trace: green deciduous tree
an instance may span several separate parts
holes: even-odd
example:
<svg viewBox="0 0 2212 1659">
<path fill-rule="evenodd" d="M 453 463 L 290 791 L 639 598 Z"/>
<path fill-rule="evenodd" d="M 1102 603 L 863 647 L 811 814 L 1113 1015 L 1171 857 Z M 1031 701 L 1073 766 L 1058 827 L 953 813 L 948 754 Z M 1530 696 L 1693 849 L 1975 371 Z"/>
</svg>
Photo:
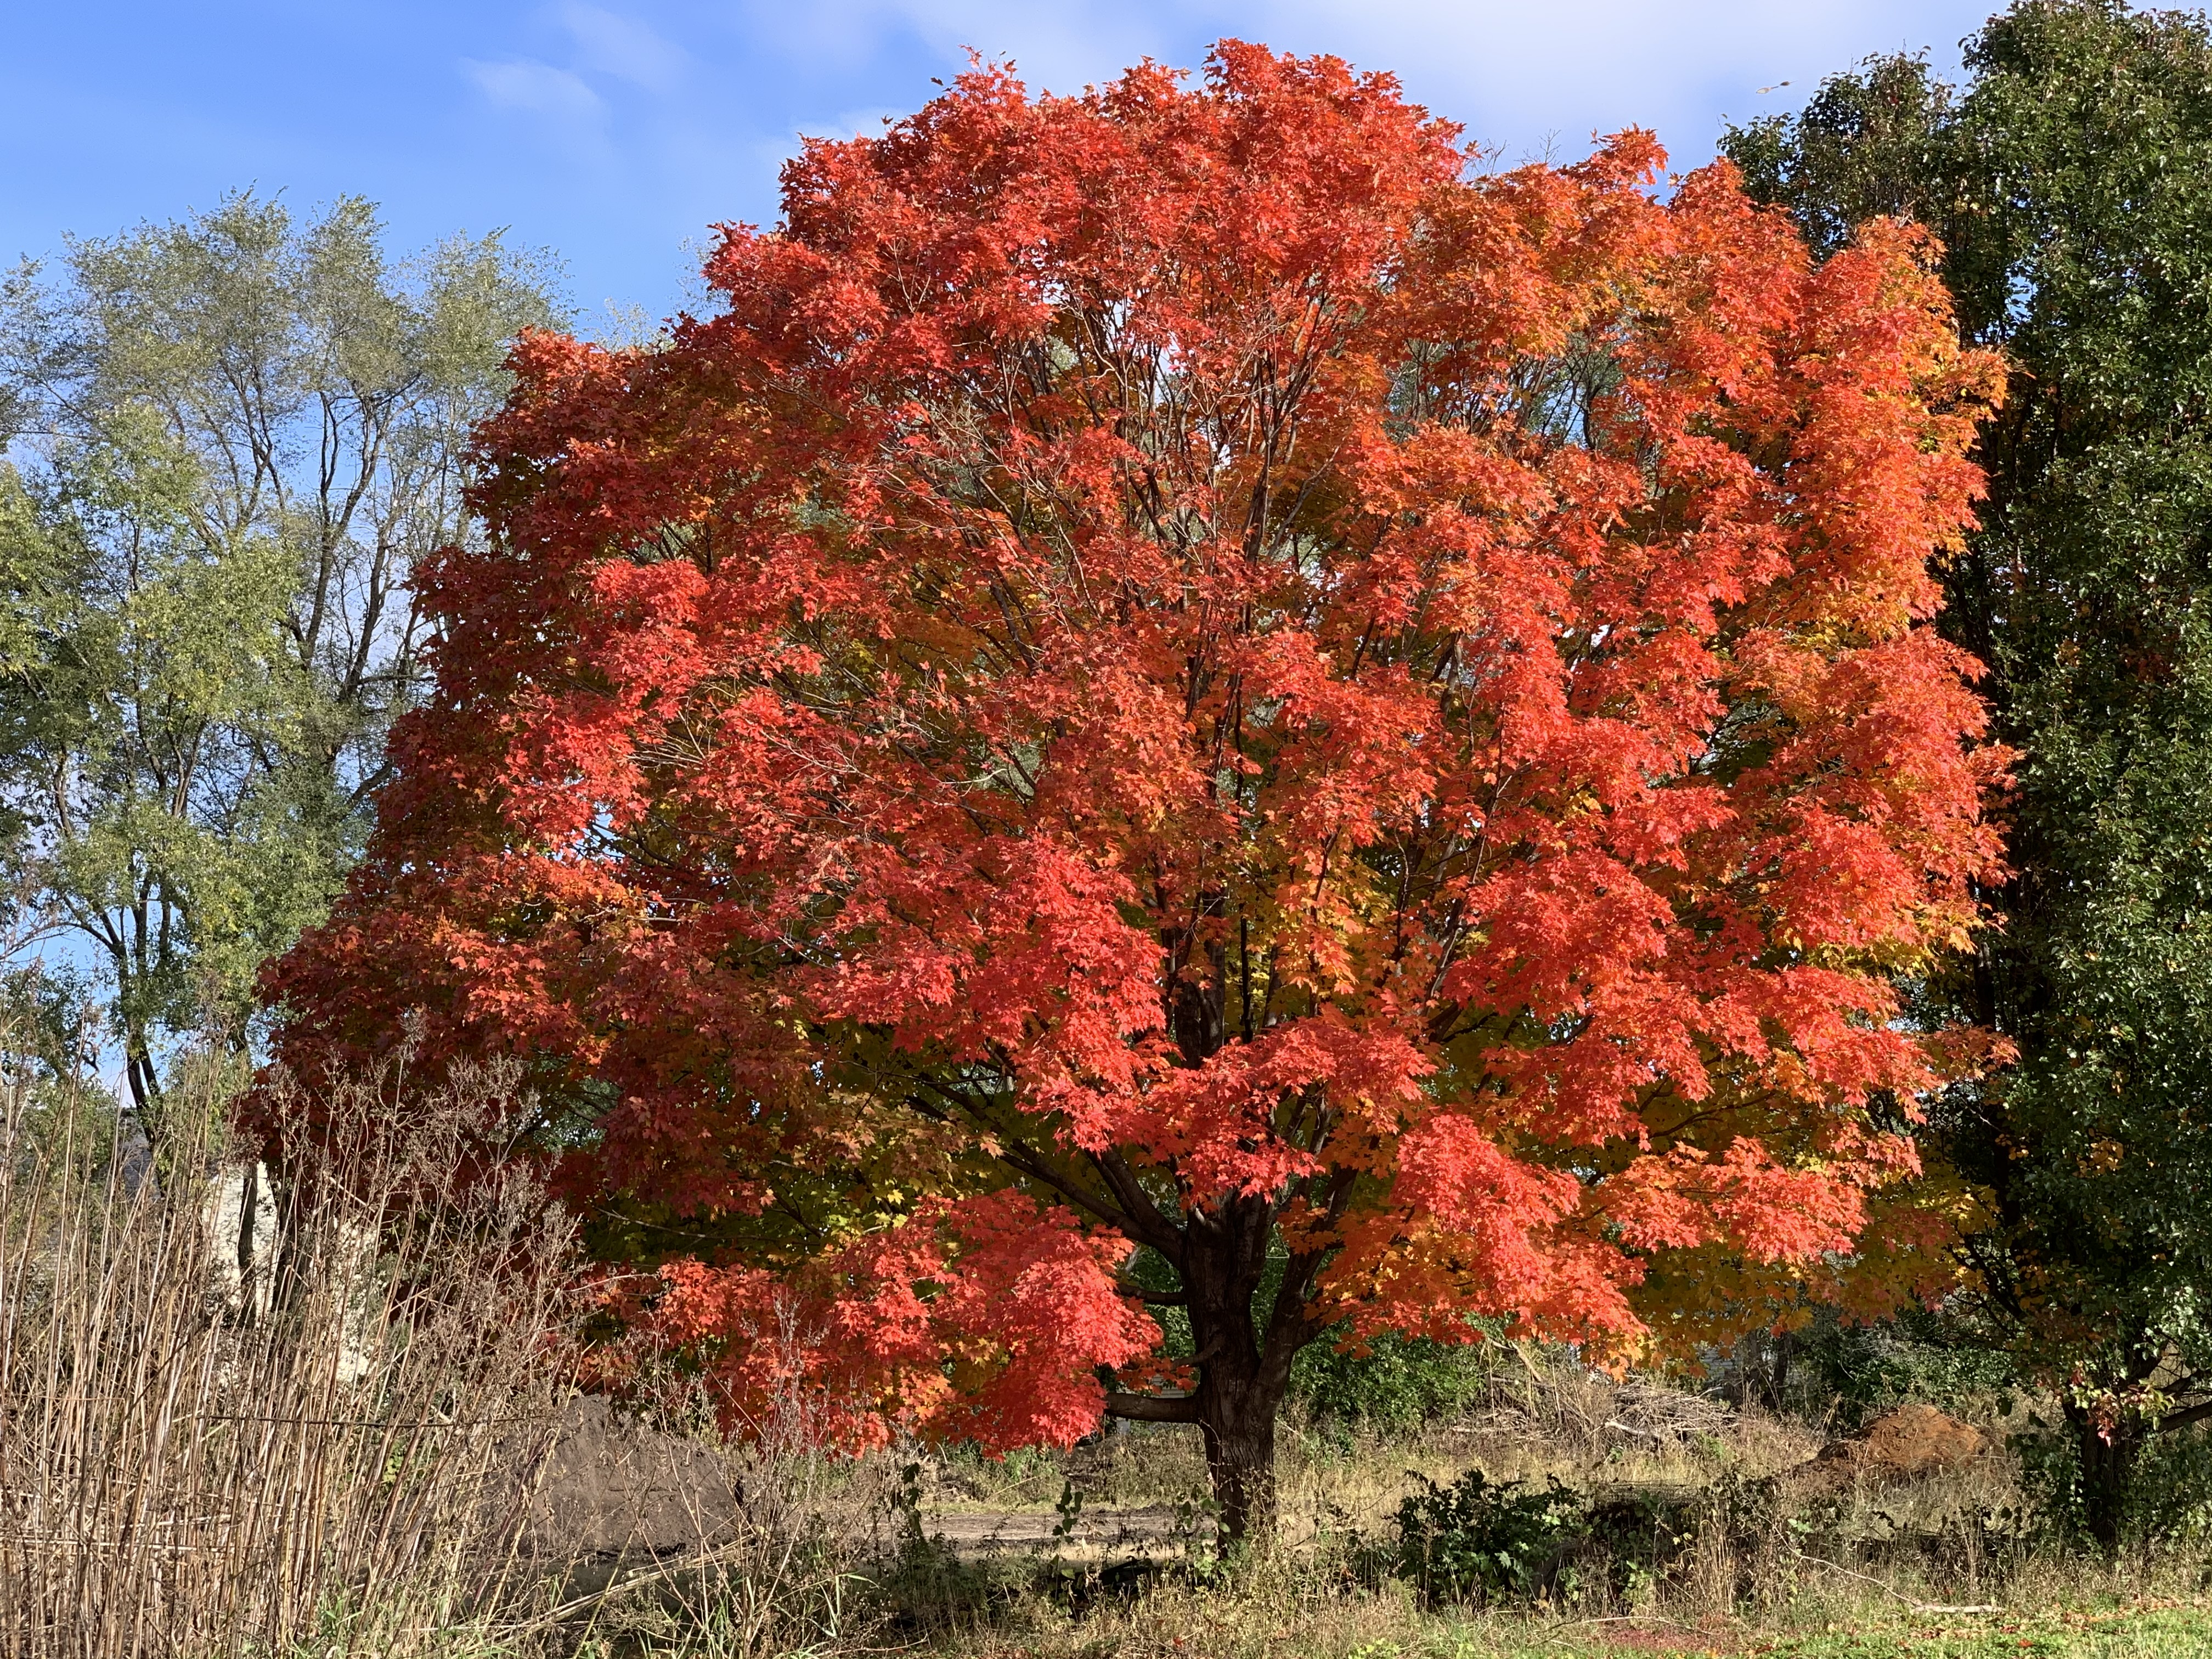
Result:
<svg viewBox="0 0 2212 1659">
<path fill-rule="evenodd" d="M 303 223 L 273 201 L 240 194 L 206 215 L 70 246 L 58 272 L 20 267 L 0 295 L 0 415 L 9 460 L 0 467 L 0 779 L 18 902 L 45 927 L 75 935 L 104 971 L 135 1110 L 158 1136 L 161 1042 L 213 1012 L 242 1015 L 258 963 L 319 915 L 355 846 L 390 720 L 416 696 L 425 627 L 405 585 L 416 560 L 465 533 L 460 496 L 469 427 L 504 391 L 504 347 L 520 328 L 555 319 L 546 265 L 489 238 L 451 240 L 404 264 L 388 259 L 371 205 L 349 198 Z"/>
<path fill-rule="evenodd" d="M 1942 1124 L 1952 1159 L 1987 1195 L 1990 1224 L 1967 1244 L 1976 1311 L 2034 1368 L 2068 1391 L 2086 1522 L 2108 1545 L 2124 1528 L 2130 1472 L 2148 1435 L 2212 1416 L 2212 1342 L 2204 1264 L 2212 1261 L 2212 34 L 2199 15 L 2135 13 L 2113 0 L 2021 0 L 1969 43 L 1967 85 L 1954 94 L 1913 58 L 1880 58 L 1828 82 L 1802 114 L 1732 130 L 1725 143 L 1756 195 L 1787 206 L 1817 245 L 1832 251 L 1870 213 L 1907 212 L 1939 231 L 1962 326 L 2013 360 L 2014 392 L 1981 444 L 1991 484 L 1978 535 L 1948 574 L 1947 629 L 1987 662 L 2001 732 L 2021 750 L 2003 930 L 1984 934 L 1971 974 L 1929 994 L 2014 1037 L 2021 1063 L 2001 1082 L 1954 1091 Z"/>
</svg>

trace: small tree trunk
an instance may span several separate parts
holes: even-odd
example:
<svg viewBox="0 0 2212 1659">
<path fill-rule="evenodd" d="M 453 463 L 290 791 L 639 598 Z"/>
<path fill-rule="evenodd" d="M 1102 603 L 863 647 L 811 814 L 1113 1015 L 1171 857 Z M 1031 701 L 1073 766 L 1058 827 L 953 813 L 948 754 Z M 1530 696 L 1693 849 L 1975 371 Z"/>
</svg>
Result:
<svg viewBox="0 0 2212 1659">
<path fill-rule="evenodd" d="M 1794 1332 L 1784 1331 L 1777 1337 L 1771 1385 L 1771 1407 L 1778 1414 L 1785 1411 L 1789 1374 L 1796 1339 Z"/>
<path fill-rule="evenodd" d="M 275 1224 L 274 1258 L 269 1267 L 270 1279 L 267 1308 L 271 1316 L 292 1310 L 303 1287 L 309 1194 L 297 1172 L 288 1169 L 272 1156 L 269 1170 L 271 1206 Z"/>
<path fill-rule="evenodd" d="M 254 1234 L 259 1210 L 258 1178 L 260 1166 L 258 1160 L 249 1157 L 241 1173 L 239 1210 L 239 1231 L 234 1255 L 240 1281 L 240 1324 L 249 1327 L 254 1322 L 256 1292 L 254 1282 L 255 1257 Z"/>
<path fill-rule="evenodd" d="M 125 1178 L 131 1190 L 136 1191 L 140 1180 L 152 1180 L 156 1192 L 161 1191 L 165 1162 L 170 1152 L 158 1071 L 142 1039 L 127 1041 L 125 1076 L 131 1097 L 131 1115 L 145 1144 L 143 1169 L 126 1169 Z"/>
<path fill-rule="evenodd" d="M 2142 1423 L 2131 1413 L 2124 1414 L 2119 1421 L 2102 1430 L 2088 1412 L 2069 1408 L 2068 1414 L 2075 1433 L 2084 1523 L 2093 1540 L 2108 1558 L 2118 1551 L 2130 1489 L 2142 1441 Z"/>
</svg>

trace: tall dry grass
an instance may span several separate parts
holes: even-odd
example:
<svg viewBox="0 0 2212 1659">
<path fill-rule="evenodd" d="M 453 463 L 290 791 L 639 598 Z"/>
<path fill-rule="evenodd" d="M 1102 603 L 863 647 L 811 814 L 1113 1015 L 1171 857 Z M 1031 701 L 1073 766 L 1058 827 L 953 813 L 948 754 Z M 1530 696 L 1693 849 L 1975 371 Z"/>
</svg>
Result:
<svg viewBox="0 0 2212 1659">
<path fill-rule="evenodd" d="M 306 1646 L 400 1655 L 429 1650 L 521 1591 L 537 1565 L 519 1553 L 530 1488 L 559 1416 L 574 1231 L 526 1162 L 499 1155 L 526 1110 L 512 1072 L 486 1069 L 401 1107 L 398 1075 L 283 1096 L 279 1108 L 297 1129 L 281 1172 L 261 1171 L 226 1134 L 224 1068 L 211 1056 L 181 1079 L 163 1114 L 172 1137 L 149 1157 L 118 1143 L 112 1106 L 82 1081 L 0 1078 L 0 1651 L 25 1659 L 291 1653 Z M 259 1218 L 243 1252 L 237 1237 L 241 1187 Z"/>
</svg>

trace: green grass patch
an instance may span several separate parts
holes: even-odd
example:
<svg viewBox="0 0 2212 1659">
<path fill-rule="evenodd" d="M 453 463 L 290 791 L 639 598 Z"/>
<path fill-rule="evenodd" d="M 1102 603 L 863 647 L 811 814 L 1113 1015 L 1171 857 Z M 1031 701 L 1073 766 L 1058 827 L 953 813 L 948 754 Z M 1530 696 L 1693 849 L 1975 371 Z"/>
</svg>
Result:
<svg viewBox="0 0 2212 1659">
<path fill-rule="evenodd" d="M 1530 1623 L 1511 1630 L 1491 1625 L 1442 1631 L 1413 1640 L 1374 1639 L 1341 1650 L 1344 1659 L 1623 1659 L 1632 1654 L 1659 1659 L 2203 1659 L 2212 1655 L 2212 1610 L 2202 1605 L 2149 1604 L 2024 1615 L 2002 1614 L 1911 1618 L 1893 1625 L 1862 1621 L 1855 1627 L 1789 1634 L 1735 1628 L 1707 1632 L 1639 1619 Z M 1320 1659 L 1326 1648 L 1305 1650 Z"/>
<path fill-rule="evenodd" d="M 1894 1632 L 1826 1632 L 1753 1644 L 1740 1650 L 1790 1659 L 2014 1659 L 2014 1656 L 2073 1659 L 2182 1659 L 2212 1655 L 2212 1613 L 2201 1607 L 2148 1606 L 2015 1619 L 2002 1615 L 1928 1624 Z M 1679 1650 L 1699 1652 L 1694 1644 Z"/>
</svg>

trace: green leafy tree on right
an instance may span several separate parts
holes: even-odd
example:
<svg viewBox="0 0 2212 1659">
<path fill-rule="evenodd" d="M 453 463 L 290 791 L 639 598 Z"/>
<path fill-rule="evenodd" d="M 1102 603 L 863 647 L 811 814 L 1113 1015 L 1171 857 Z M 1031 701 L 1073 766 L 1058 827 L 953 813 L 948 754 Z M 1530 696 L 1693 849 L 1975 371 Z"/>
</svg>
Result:
<svg viewBox="0 0 2212 1659">
<path fill-rule="evenodd" d="M 1954 979 L 1923 987 L 1931 1014 L 1971 1016 L 2019 1045 L 2016 1068 L 1948 1095 L 1931 1139 L 1984 1196 L 1987 1224 L 1965 1240 L 1972 1290 L 1961 1310 L 2063 1394 L 2075 1448 L 2080 1521 L 2109 1548 L 2128 1527 L 2130 1487 L 2152 1437 L 2212 1415 L 2212 35 L 2201 15 L 2133 12 L 2112 0 L 2023 0 L 1967 42 L 1966 86 L 1948 88 L 1916 57 L 1877 58 L 1826 82 L 1802 112 L 1731 128 L 1723 143 L 1755 197 L 1787 207 L 1821 254 L 1847 245 L 1852 227 L 1876 215 L 1909 215 L 1938 232 L 1962 330 L 2010 359 L 2009 402 L 1984 428 L 1979 458 L 1990 477 L 1979 531 L 1947 573 L 1947 630 L 1984 660 L 2001 735 L 2021 751 L 2008 834 L 2014 877 L 1992 900 L 2003 919 Z"/>
</svg>

